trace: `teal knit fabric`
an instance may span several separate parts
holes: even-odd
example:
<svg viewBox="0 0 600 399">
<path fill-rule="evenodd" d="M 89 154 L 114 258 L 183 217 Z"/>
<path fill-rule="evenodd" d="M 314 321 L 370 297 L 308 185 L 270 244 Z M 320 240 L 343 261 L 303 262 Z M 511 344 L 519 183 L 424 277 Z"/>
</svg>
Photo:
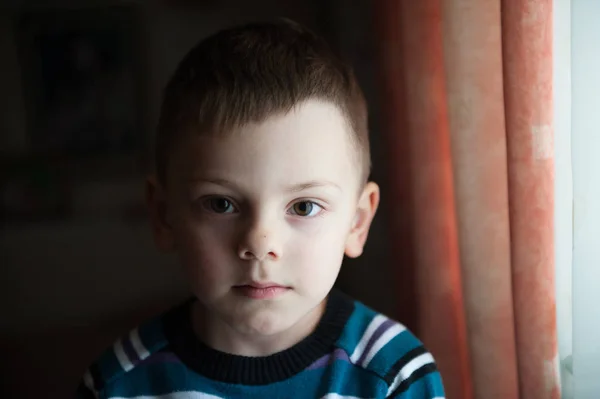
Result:
<svg viewBox="0 0 600 399">
<path fill-rule="evenodd" d="M 217 351 L 203 344 L 194 335 L 189 317 L 192 300 L 141 326 L 119 340 L 88 369 L 78 390 L 78 398 L 199 399 L 242 398 L 408 398 L 428 399 L 445 397 L 442 382 L 433 358 L 418 339 L 402 325 L 333 290 L 329 298 L 325 312 L 314 333 L 293 347 L 270 356 L 257 358 L 232 355 Z"/>
</svg>

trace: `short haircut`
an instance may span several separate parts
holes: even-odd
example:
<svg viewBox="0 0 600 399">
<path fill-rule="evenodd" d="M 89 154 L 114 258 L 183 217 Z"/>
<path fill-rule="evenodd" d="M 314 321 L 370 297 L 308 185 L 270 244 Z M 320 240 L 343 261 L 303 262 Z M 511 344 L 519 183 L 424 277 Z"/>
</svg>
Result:
<svg viewBox="0 0 600 399">
<path fill-rule="evenodd" d="M 224 134 L 248 123 L 261 122 L 276 114 L 285 114 L 304 101 L 314 99 L 327 101 L 337 106 L 349 124 L 362 178 L 366 183 L 370 170 L 370 158 L 367 105 L 351 66 L 345 63 L 321 38 L 304 27 L 291 21 L 282 19 L 277 21 L 253 23 L 220 31 L 199 42 L 182 60 L 165 88 L 159 119 L 155 152 L 155 164 L 157 176 L 162 183 L 166 183 L 166 172 L 170 153 L 184 132 Z"/>
</svg>

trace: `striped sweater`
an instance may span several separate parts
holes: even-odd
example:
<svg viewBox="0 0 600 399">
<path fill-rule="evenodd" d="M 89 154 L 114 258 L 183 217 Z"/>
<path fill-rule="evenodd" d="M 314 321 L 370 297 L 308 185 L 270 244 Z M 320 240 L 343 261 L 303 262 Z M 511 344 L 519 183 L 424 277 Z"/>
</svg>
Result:
<svg viewBox="0 0 600 399">
<path fill-rule="evenodd" d="M 78 390 L 78 398 L 197 399 L 241 398 L 404 398 L 427 399 L 444 397 L 442 381 L 433 359 L 419 340 L 402 325 L 333 290 L 329 298 L 325 312 L 315 331 L 301 342 L 286 350 L 267 357 L 243 357 L 216 351 L 195 338 L 189 316 L 192 300 L 141 326 L 119 340 L 88 369 Z"/>
</svg>

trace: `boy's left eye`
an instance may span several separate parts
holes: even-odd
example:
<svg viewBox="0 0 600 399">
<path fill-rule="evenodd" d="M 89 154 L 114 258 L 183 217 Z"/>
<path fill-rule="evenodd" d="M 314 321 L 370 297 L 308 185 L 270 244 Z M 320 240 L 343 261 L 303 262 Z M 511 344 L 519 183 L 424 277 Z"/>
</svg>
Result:
<svg viewBox="0 0 600 399">
<path fill-rule="evenodd" d="M 314 202 L 310 201 L 302 201 L 300 202 L 294 203 L 290 209 L 290 213 L 297 216 L 306 217 L 312 217 L 317 215 L 323 208 L 319 205 Z"/>
</svg>

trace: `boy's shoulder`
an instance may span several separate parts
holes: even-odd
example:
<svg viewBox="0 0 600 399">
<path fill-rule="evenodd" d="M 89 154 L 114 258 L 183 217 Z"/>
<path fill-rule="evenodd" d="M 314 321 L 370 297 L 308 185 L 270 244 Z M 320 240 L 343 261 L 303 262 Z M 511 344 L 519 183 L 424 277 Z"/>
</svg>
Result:
<svg viewBox="0 0 600 399">
<path fill-rule="evenodd" d="M 434 359 L 419 339 L 407 328 L 402 324 L 374 310 L 358 301 L 354 301 L 354 309 L 336 345 L 348 355 L 348 361 L 355 366 L 365 369 L 383 379 L 389 388 L 387 396 L 394 397 L 408 390 L 413 389 L 413 385 L 428 385 L 443 397 L 443 385 Z"/>
<path fill-rule="evenodd" d="M 167 351 L 169 342 L 164 333 L 164 315 L 160 315 L 143 323 L 115 341 L 113 345 L 105 350 L 88 369 L 84 375 L 82 383 L 86 388 L 96 396 L 108 385 L 122 377 L 136 367 L 156 361 L 164 361 L 164 357 L 174 356 Z"/>
</svg>

